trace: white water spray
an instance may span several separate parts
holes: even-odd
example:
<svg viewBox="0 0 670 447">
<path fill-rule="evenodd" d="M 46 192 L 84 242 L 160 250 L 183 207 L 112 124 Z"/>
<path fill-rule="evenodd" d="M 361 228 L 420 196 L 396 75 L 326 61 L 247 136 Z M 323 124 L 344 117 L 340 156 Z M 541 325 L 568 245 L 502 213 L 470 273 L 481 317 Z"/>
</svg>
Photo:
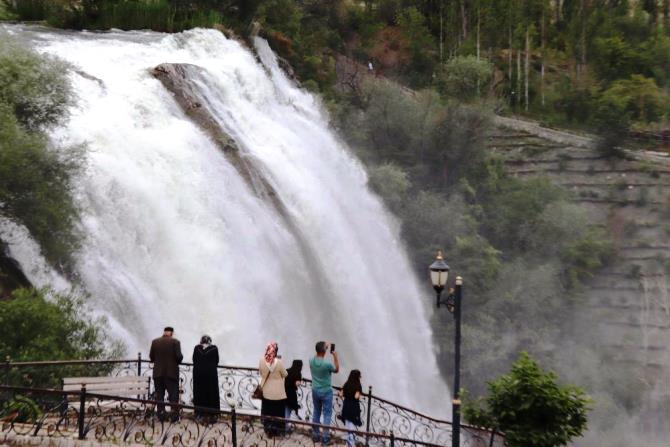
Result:
<svg viewBox="0 0 670 447">
<path fill-rule="evenodd" d="M 268 341 L 277 340 L 286 363 L 313 355 L 314 343 L 321 339 L 336 342 L 343 366 L 336 383 L 342 383 L 351 368 L 362 369 L 364 385 L 373 384 L 376 394 L 427 412 L 441 411 L 448 392 L 438 372 L 423 299 L 398 238 L 398 232 L 379 201 L 367 188 L 365 171 L 332 132 L 317 100 L 286 79 L 265 41 L 255 40 L 260 64 L 252 52 L 214 30 L 196 30 L 174 35 L 147 32 L 67 33 L 12 26 L 9 31 L 32 41 L 39 50 L 67 60 L 86 75 L 72 74 L 79 101 L 67 126 L 57 131 L 53 137 L 70 144 L 87 142 L 89 150 L 87 170 L 77 181 L 85 240 L 75 265 L 95 310 L 108 316 L 116 333 L 134 350 L 147 351 L 148 343 L 167 325 L 174 325 L 189 361 L 191 348 L 204 332 L 212 336 L 225 364 L 256 365 Z M 148 71 L 160 63 L 190 63 L 205 69 L 198 87 L 221 125 L 238 144 L 242 155 L 260 171 L 285 206 L 288 216 L 281 216 L 271 204 L 256 195 L 210 138 L 185 116 L 169 92 Z"/>
</svg>

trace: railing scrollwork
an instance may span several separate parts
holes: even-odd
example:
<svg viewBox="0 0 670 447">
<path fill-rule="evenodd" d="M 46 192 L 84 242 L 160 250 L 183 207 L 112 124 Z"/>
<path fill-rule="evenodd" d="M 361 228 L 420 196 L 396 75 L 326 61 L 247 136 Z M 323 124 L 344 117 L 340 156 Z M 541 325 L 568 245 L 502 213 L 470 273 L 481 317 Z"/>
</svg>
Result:
<svg viewBox="0 0 670 447">
<path fill-rule="evenodd" d="M 151 400 L 113 399 L 114 412 L 109 407 L 110 397 L 96 397 L 90 394 L 86 408 L 86 434 L 98 440 L 121 440 L 140 443 L 155 443 L 159 437 L 162 443 L 187 446 L 196 445 L 232 445 L 231 421 L 212 424 L 175 423 L 171 425 L 157 422 L 152 418 L 153 405 Z M 379 437 L 391 437 L 410 441 L 417 445 L 449 445 L 451 441 L 451 422 L 433 418 L 376 396 L 370 392 L 361 397 L 361 413 L 365 424 L 360 428 Z M 152 363 L 140 356 L 133 360 L 1 363 L 4 386 L 22 386 L 35 387 L 58 388 L 55 378 L 97 375 L 152 377 Z M 222 415 L 237 412 L 236 419 L 259 417 L 260 401 L 250 398 L 260 379 L 256 368 L 219 366 L 218 375 Z M 53 414 L 58 408 L 62 419 L 56 420 L 51 416 L 31 426 L 31 430 L 57 437 L 77 426 L 78 410 L 71 404 L 64 408 L 62 403 L 51 401 L 51 408 L 43 401 L 55 398 L 47 393 L 40 397 L 41 407 L 49 410 L 44 414 Z M 464 447 L 504 447 L 505 440 L 502 434 L 461 424 L 461 442 Z M 300 423 L 307 424 L 313 413 L 310 381 L 303 380 L 298 389 Z M 190 408 L 193 385 L 191 363 L 183 363 L 180 368 L 181 408 Z M 341 412 L 342 400 L 339 395 L 339 388 L 334 388 L 332 426 L 343 431 L 343 423 L 335 416 Z M 256 422 L 239 426 L 248 431 L 237 430 L 240 440 L 257 438 L 259 428 Z M 270 445 L 313 445 L 289 442 L 284 444 L 274 439 Z M 25 430 L 16 425 L 15 433 Z"/>
</svg>

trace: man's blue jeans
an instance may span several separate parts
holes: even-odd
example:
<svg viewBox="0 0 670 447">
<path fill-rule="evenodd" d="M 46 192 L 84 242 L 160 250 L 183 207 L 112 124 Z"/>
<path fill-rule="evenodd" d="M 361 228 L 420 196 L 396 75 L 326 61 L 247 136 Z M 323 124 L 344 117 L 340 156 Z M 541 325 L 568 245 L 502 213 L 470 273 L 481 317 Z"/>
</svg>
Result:
<svg viewBox="0 0 670 447">
<path fill-rule="evenodd" d="M 314 411 L 312 421 L 314 423 L 328 426 L 331 425 L 333 392 L 332 389 L 325 391 L 321 391 L 312 389 L 313 409 Z M 318 442 L 320 436 L 319 433 L 320 432 L 319 427 L 313 427 L 313 432 L 312 436 L 314 440 Z M 324 429 L 323 433 L 322 442 L 326 444 L 329 440 L 329 433 L 328 429 Z M 323 412 L 323 422 L 320 421 Z"/>
</svg>

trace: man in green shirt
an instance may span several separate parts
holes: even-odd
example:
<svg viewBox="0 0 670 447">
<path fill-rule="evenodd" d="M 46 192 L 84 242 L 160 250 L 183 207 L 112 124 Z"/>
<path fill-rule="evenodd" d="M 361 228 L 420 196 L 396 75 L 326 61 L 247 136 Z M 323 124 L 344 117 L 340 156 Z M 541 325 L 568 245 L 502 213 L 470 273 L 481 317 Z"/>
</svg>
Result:
<svg viewBox="0 0 670 447">
<path fill-rule="evenodd" d="M 334 364 L 326 360 L 325 356 L 330 344 L 320 340 L 315 346 L 316 352 L 316 356 L 310 359 L 310 368 L 312 379 L 312 394 L 314 414 L 312 420 L 313 423 L 325 425 L 327 426 L 331 424 L 333 391 L 332 390 L 331 374 L 339 372 L 339 362 L 337 353 L 333 349 L 331 352 Z M 312 435 L 314 442 L 321 440 L 324 445 L 329 444 L 329 433 L 328 429 L 323 429 L 323 437 L 321 437 L 319 427 L 314 427 Z M 321 415 L 323 412 L 323 422 L 321 422 Z"/>
</svg>

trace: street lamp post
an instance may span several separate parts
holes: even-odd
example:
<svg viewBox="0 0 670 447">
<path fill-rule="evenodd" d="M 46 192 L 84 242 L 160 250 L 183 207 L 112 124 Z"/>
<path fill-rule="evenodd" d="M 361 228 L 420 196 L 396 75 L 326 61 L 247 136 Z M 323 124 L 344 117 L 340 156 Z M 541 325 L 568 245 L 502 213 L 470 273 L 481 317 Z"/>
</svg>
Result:
<svg viewBox="0 0 670 447">
<path fill-rule="evenodd" d="M 443 258 L 442 252 L 438 251 L 436 259 L 429 267 L 431 280 L 433 287 L 437 294 L 436 305 L 439 308 L 442 303 L 446 304 L 447 310 L 454 315 L 455 325 L 455 332 L 454 345 L 455 349 L 454 368 L 454 384 L 452 406 L 452 447 L 460 447 L 460 408 L 461 404 L 460 397 L 460 357 L 461 335 L 461 317 L 462 287 L 463 281 L 460 276 L 456 276 L 455 285 L 453 291 L 450 289 L 445 301 L 443 303 L 441 299 L 441 295 L 447 283 L 449 268 Z"/>
</svg>

